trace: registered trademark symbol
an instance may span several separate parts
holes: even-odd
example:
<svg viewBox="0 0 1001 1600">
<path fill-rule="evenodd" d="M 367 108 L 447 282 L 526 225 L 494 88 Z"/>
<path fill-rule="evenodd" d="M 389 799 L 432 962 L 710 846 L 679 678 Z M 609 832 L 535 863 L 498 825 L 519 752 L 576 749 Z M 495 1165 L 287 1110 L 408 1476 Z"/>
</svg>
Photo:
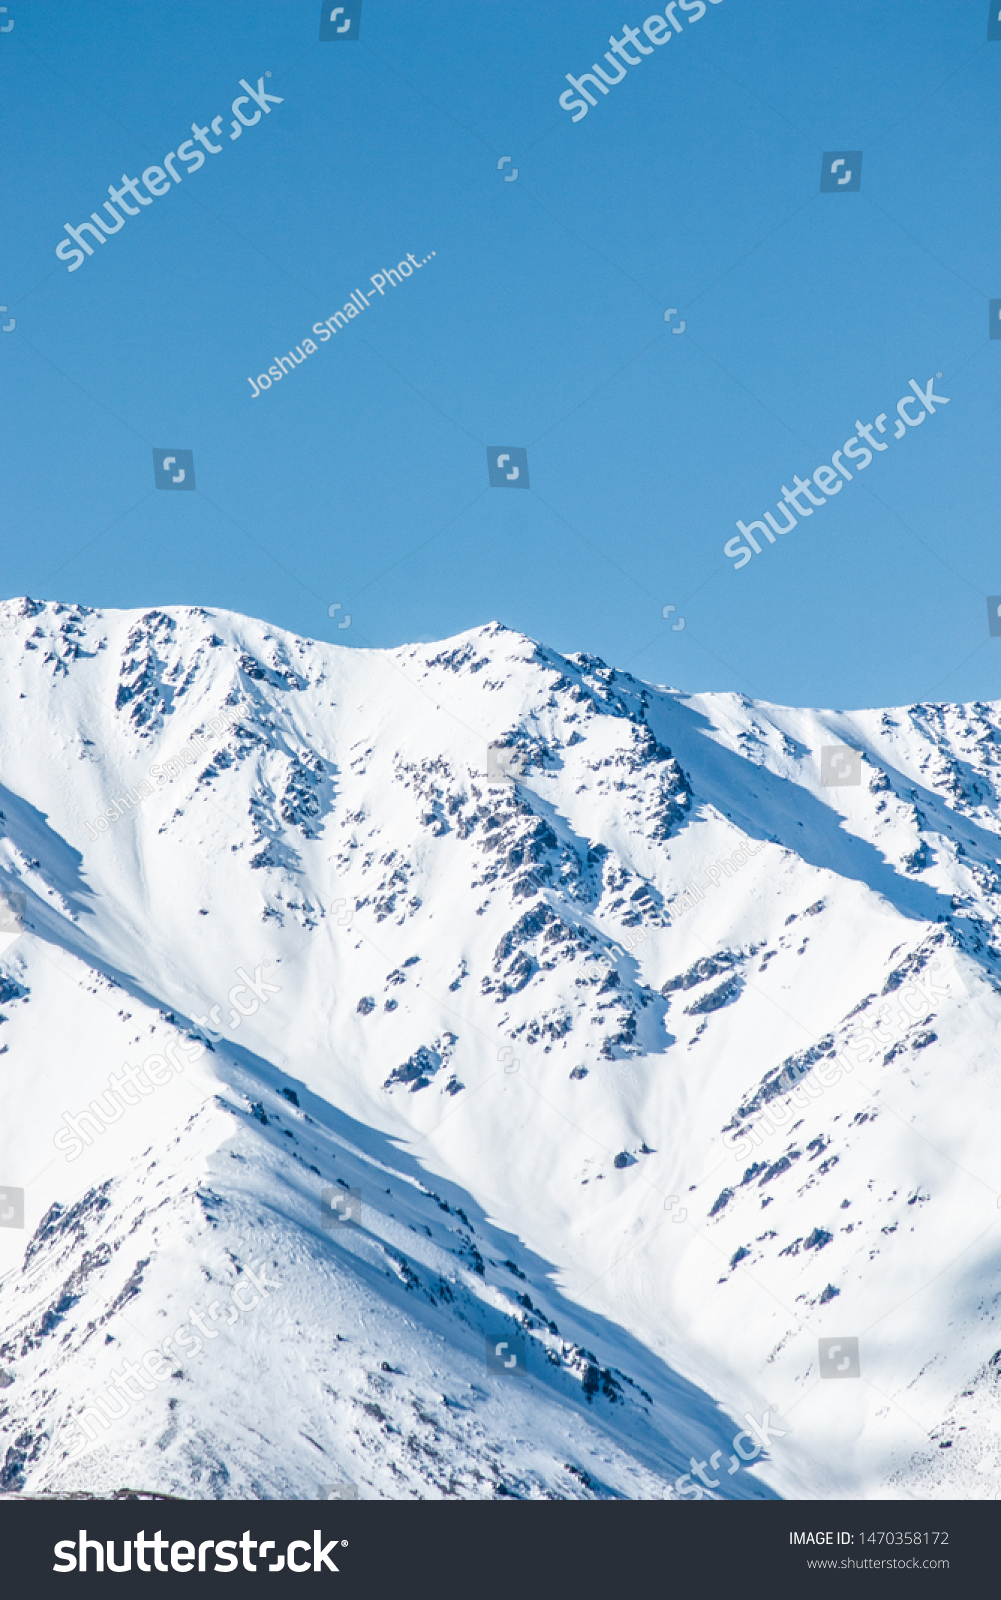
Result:
<svg viewBox="0 0 1001 1600">
<path fill-rule="evenodd" d="M 343 1547 L 347 1547 L 348 1546 L 348 1542 L 346 1539 L 341 1541 L 341 1543 Z"/>
<path fill-rule="evenodd" d="M 941 379 L 943 377 L 943 373 L 942 372 L 938 372 L 937 371 L 936 376 L 937 379 Z"/>
<path fill-rule="evenodd" d="M 267 70 L 265 74 L 266 76 L 270 76 L 272 75 L 270 70 Z"/>
</svg>

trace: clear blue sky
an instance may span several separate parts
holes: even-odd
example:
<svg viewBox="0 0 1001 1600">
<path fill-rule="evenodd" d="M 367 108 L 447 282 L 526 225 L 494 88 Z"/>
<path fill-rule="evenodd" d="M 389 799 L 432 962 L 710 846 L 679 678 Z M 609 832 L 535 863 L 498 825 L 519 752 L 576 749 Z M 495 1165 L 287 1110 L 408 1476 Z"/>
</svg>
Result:
<svg viewBox="0 0 1001 1600">
<path fill-rule="evenodd" d="M 0 43 L 4 209 L 0 294 L 17 326 L 0 337 L 3 593 L 121 607 L 195 603 L 243 610 L 308 635 L 354 646 L 438 638 L 495 618 L 566 650 L 585 649 L 655 681 L 835 707 L 1001 695 L 1001 640 L 988 637 L 985 596 L 1001 593 L 1000 342 L 988 339 L 989 299 L 1001 297 L 998 173 L 1001 168 L 1001 42 L 988 42 L 987 0 L 729 0 L 674 13 L 682 31 L 651 50 L 578 122 L 557 103 L 562 92 L 650 9 L 598 0 L 363 0 L 357 41 L 318 42 L 318 0 L 154 4 L 10 0 Z M 755 520 L 882 411 L 889 448 L 790 533 L 738 571 L 722 552 L 737 519 Z M 54 248 L 129 176 L 136 179 L 219 115 L 222 148 L 144 207 L 118 231 L 71 273 Z M 256 399 L 248 383 L 407 253 L 423 263 Z M 893 440 L 897 400 L 938 373 L 949 404 Z M 528 447 L 529 491 L 488 487 L 488 445 Z M 153 446 L 193 450 L 196 492 L 154 489 Z M 820 193 L 823 152 L 863 151 L 859 191 Z M 231 140 L 232 101 L 263 76 L 267 92 L 283 99 Z"/>
</svg>

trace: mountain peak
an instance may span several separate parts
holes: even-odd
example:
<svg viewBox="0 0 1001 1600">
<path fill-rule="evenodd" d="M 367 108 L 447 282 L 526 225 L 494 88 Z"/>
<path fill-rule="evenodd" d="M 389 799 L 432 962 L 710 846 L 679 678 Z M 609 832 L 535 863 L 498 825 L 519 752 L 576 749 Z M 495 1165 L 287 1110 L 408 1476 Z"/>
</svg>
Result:
<svg viewBox="0 0 1001 1600">
<path fill-rule="evenodd" d="M 565 656 L 495 621 L 436 643 L 366 651 L 317 642 L 214 607 L 107 611 L 23 599 L 4 606 L 0 881 L 15 915 L 0 962 L 0 1027 L 15 1110 L 0 1132 L 0 1179 L 23 1194 L 25 1230 L 0 1230 L 8 1488 L 308 1495 L 341 1478 L 381 1495 L 499 1492 L 488 1441 L 535 1440 L 510 1454 L 510 1490 L 531 1495 L 674 1494 L 690 1454 L 724 1448 L 749 1408 L 811 1419 L 725 1485 L 727 1495 L 866 1493 L 928 1477 L 906 1424 L 877 1417 L 881 1394 L 900 1384 L 931 1429 L 990 1358 L 992 1334 L 964 1287 L 988 1262 L 987 1228 L 996 1216 L 989 1116 L 972 1129 L 959 1108 L 984 1088 L 1001 999 L 998 779 L 1001 709 L 996 703 L 834 713 L 660 689 L 581 651 Z M 819 1337 L 860 1329 L 868 1389 L 855 1419 L 883 1442 L 859 1463 L 815 1392 Z M 156 1346 L 170 1371 L 118 1428 L 113 1372 Z M 281 1375 L 291 1417 L 319 1407 L 304 1435 L 265 1404 L 244 1409 L 260 1359 Z M 487 1341 L 525 1351 L 534 1386 L 522 1389 L 483 1355 Z M 438 1456 L 406 1445 L 405 1418 L 421 1414 Z M 162 1341 L 184 1318 L 199 1350 Z M 937 1281 L 919 1311 L 904 1286 Z"/>
</svg>

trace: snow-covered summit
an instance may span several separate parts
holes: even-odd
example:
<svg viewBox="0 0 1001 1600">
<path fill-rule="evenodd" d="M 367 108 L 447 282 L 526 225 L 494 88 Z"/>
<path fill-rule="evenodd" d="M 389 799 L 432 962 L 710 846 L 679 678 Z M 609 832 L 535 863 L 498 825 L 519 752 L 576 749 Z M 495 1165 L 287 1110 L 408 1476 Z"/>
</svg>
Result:
<svg viewBox="0 0 1001 1600">
<path fill-rule="evenodd" d="M 308 1496 L 347 1482 L 364 1495 L 992 1495 L 997 1463 L 998 1074 L 1001 705 L 922 705 L 896 711 L 822 712 L 655 688 L 584 654 L 565 657 L 495 623 L 438 644 L 375 652 L 318 644 L 232 613 L 177 607 L 126 613 L 18 600 L 0 615 L 0 887 L 26 923 L 0 956 L 0 1185 L 25 1190 L 25 1229 L 0 1227 L 0 1475 L 9 1490 Z M 859 1339 L 859 1378 L 824 1382 L 820 1340 Z M 527 1359 L 528 1378 L 485 1359 L 488 1341 Z M 832 769 L 859 781 L 829 785 L 831 745 L 861 753 Z"/>
</svg>

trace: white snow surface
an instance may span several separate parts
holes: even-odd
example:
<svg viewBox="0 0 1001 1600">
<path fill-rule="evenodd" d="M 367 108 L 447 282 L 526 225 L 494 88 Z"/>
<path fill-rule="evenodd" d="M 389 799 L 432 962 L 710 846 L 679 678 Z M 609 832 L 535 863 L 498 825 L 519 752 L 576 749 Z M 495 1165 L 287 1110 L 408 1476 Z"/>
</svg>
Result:
<svg viewBox="0 0 1001 1600">
<path fill-rule="evenodd" d="M 20 599 L 0 616 L 0 892 L 25 896 L 24 930 L 0 951 L 0 1190 L 25 1190 L 25 1229 L 0 1225 L 0 1488 L 9 1493 L 318 1498 L 345 1483 L 363 1497 L 993 1498 L 999 1489 L 999 1126 L 1001 702 L 833 713 L 653 687 L 585 655 L 565 657 L 495 623 L 440 643 L 377 652 L 316 643 L 231 612 L 179 607 L 122 613 Z M 74 1140 L 65 1118 L 108 1103 L 109 1075 L 201 1040 L 208 1048 Z M 166 1359 L 109 1425 L 79 1420 L 124 1406 L 111 1375 L 167 1340 Z M 862 752 L 860 785 L 823 786 L 819 751 L 840 743 Z M 825 1381 L 818 1340 L 858 1338 L 860 1377 Z M 486 1343 L 525 1339 L 528 1376 L 487 1369 Z M 731 1442 L 767 1411 L 772 1443 L 742 1463 Z M 209 1331 L 197 1353 L 168 1341 L 194 1310 Z M 824 1071 L 867 1028 L 871 1045 L 825 1088 Z M 338 1225 L 322 1196 L 360 1190 L 352 1223 Z"/>
</svg>

